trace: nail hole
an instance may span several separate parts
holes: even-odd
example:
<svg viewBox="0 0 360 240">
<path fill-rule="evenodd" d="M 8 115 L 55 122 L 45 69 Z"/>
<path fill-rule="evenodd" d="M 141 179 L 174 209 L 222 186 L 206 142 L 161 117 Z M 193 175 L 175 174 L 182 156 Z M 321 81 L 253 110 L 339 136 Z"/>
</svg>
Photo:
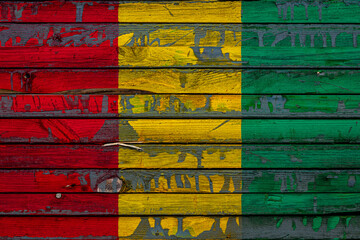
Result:
<svg viewBox="0 0 360 240">
<path fill-rule="evenodd" d="M 58 193 L 54 196 L 58 199 L 60 199 L 62 196 L 62 194 L 60 193 Z"/>
</svg>

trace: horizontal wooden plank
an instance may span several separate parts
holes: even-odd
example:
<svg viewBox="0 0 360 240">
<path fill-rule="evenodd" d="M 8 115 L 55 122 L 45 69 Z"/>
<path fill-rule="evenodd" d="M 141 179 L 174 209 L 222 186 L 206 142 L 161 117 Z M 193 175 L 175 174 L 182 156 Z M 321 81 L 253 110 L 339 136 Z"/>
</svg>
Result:
<svg viewBox="0 0 360 240">
<path fill-rule="evenodd" d="M 183 24 L 176 25 L 168 24 L 161 25 L 157 24 L 65 24 L 0 24 L 0 40 L 1 44 L 0 61 L 0 67 L 6 68 L 15 67 L 45 68 L 62 67 L 66 68 L 153 67 L 238 67 L 309 67 L 313 68 L 330 67 L 359 67 L 360 62 L 357 57 L 359 53 L 357 40 L 360 30 L 359 25 L 340 25 L 318 24 L 312 25 L 298 24 L 294 25 L 282 24 Z"/>
<path fill-rule="evenodd" d="M 163 117 L 170 118 L 360 118 L 360 95 L 315 95 L 23 95 L 19 94 L 17 95 L 0 95 L 0 118 L 68 117 L 85 118 L 103 118 L 110 117 L 133 118 L 159 118 Z"/>
<path fill-rule="evenodd" d="M 0 119 L 0 143 L 112 143 L 118 141 L 132 143 L 227 143 L 360 143 L 360 127 L 358 120 L 328 119 L 309 119 L 302 120 L 296 119 L 222 119 L 110 119 L 11 119 Z"/>
<path fill-rule="evenodd" d="M 360 23 L 359 18 L 349 16 L 358 16 L 360 13 L 360 8 L 356 1 L 326 0 L 321 0 L 317 2 L 301 2 L 293 0 L 285 1 L 270 0 L 240 1 L 235 2 L 229 1 L 224 1 L 208 0 L 199 2 L 187 1 L 144 1 L 140 2 L 134 1 L 72 1 L 60 2 L 54 1 L 31 2 L 17 1 L 7 1 L 3 2 L 0 8 L 1 12 L 1 21 L 12 22 L 131 22 L 160 22 L 164 23 L 183 22 L 215 22 L 219 23 L 230 22 L 308 22 L 337 23 Z"/>
<path fill-rule="evenodd" d="M 249 193 L 316 192 L 359 192 L 360 188 L 356 181 L 360 176 L 360 171 L 354 170 L 189 170 L 113 170 L 42 170 L 0 170 L 0 193 L 37 192 L 71 192 L 75 193 L 88 192 L 132 192 L 193 193 Z"/>
<path fill-rule="evenodd" d="M 2 203 L 0 206 L 0 215 L 26 216 L 29 215 L 71 215 L 77 216 L 86 215 L 105 215 L 109 216 L 120 215 L 233 215 L 282 215 L 297 214 L 301 215 L 316 214 L 336 214 L 353 213 L 359 211 L 360 194 L 356 193 L 312 193 L 260 194 L 166 194 L 162 193 L 150 194 L 123 194 L 84 193 L 80 194 L 70 193 L 64 194 L 37 194 L 21 193 L 19 194 L 0 194 L 0 199 Z"/>
<path fill-rule="evenodd" d="M 241 1 L 235 3 L 231 1 L 225 1 L 207 0 L 202 2 L 182 1 L 164 1 L 160 2 L 144 1 L 143 2 L 131 1 L 126 2 L 120 1 L 72 1 L 60 2 L 56 1 L 30 2 L 4 2 L 0 9 L 2 11 L 1 20 L 8 22 L 67 22 L 71 23 L 78 22 L 126 22 L 130 23 L 135 22 L 187 22 L 191 23 L 202 22 L 214 22 L 218 23 L 229 22 L 241 22 Z"/>
<path fill-rule="evenodd" d="M 118 16 L 118 1 L 109 1 L 105 2 L 97 1 L 67 1 L 61 2 L 53 0 L 47 1 L 3 1 L 0 7 L 1 13 L 1 21 L 4 22 L 74 22 L 117 22 Z"/>
<path fill-rule="evenodd" d="M 56 93 L 81 94 L 92 93 L 103 94 L 107 92 L 114 93 L 126 94 L 136 90 L 158 93 L 170 93 L 229 94 L 351 94 L 360 94 L 360 82 L 353 80 L 360 78 L 360 71 L 356 70 L 306 70 L 250 69 L 133 69 L 110 69 L 106 70 L 96 69 L 92 70 L 72 69 L 0 69 L 0 79 L 1 91 L 29 93 Z"/>
<path fill-rule="evenodd" d="M 260 145 L 208 145 L 204 144 L 194 145 L 138 144 L 142 151 L 121 147 L 103 147 L 99 145 L 32 145 L 0 145 L 0 168 L 72 168 L 142 168 L 236 168 L 262 168 L 266 169 L 273 168 L 289 169 L 300 168 L 304 169 L 319 168 L 331 169 L 360 168 L 360 145 L 354 145 Z"/>
<path fill-rule="evenodd" d="M 0 232 L 0 239 L 19 239 L 23 238 L 30 239 L 77 239 L 81 238 L 92 239 L 116 239 L 120 238 L 135 239 L 154 239 L 158 238 L 165 239 L 181 238 L 192 239 L 279 239 L 285 236 L 290 239 L 358 239 L 360 232 L 359 225 L 360 221 L 358 215 L 348 216 L 332 216 L 317 215 L 313 216 L 277 216 L 273 217 L 267 216 L 213 217 L 206 216 L 180 217 L 170 217 L 166 216 L 154 217 L 149 216 L 139 217 L 22 217 L 0 217 L 0 224 L 2 228 Z"/>
</svg>

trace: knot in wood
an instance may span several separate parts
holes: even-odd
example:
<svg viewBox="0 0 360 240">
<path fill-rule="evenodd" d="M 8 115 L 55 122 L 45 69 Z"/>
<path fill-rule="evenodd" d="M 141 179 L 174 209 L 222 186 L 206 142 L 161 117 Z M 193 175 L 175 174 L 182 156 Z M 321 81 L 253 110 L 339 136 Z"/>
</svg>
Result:
<svg viewBox="0 0 360 240">
<path fill-rule="evenodd" d="M 118 178 L 119 177 L 115 177 L 113 178 L 107 179 L 99 184 L 97 188 L 97 192 L 106 192 L 110 193 L 111 192 L 116 192 L 118 193 L 122 191 L 125 186 L 124 181 Z"/>
</svg>

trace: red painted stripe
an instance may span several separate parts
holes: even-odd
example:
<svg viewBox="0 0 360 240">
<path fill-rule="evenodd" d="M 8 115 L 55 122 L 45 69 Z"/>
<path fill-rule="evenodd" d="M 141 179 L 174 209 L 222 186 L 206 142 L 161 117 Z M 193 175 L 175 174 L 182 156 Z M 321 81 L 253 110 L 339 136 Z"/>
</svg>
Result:
<svg viewBox="0 0 360 240">
<path fill-rule="evenodd" d="M 0 67 L 12 67 L 16 68 L 27 67 L 35 68 L 50 67 L 85 68 L 118 67 L 118 55 L 115 47 L 45 47 L 2 47 L 0 53 Z"/>
<path fill-rule="evenodd" d="M 0 238 L 12 238 L 16 237 L 39 238 L 69 238 L 92 239 L 96 237 L 110 239 L 117 239 L 118 231 L 118 217 L 112 217 L 100 218 L 98 217 L 0 217 Z"/>
<path fill-rule="evenodd" d="M 79 145 L 55 146 L 49 145 L 0 145 L 0 168 L 118 168 L 118 147 L 103 147 L 100 145 L 85 146 Z"/>
<path fill-rule="evenodd" d="M 43 69 L 28 69 L 30 70 L 17 69 L 13 70 L 9 69 L 0 69 L 0 83 L 1 89 L 10 90 L 26 93 L 52 93 L 73 90 L 85 89 L 118 88 L 118 70 L 81 70 L 71 69 L 67 70 Z"/>
<path fill-rule="evenodd" d="M 119 141 L 119 120 L 113 119 L 108 120 L 102 119 L 13 119 L 10 121 L 7 119 L 0 119 L 0 142 L 33 143 L 89 143 L 93 142 L 99 143 Z"/>
<path fill-rule="evenodd" d="M 0 3 L 1 21 L 4 22 L 45 22 L 43 23 L 52 22 L 118 22 L 118 4 L 114 1 L 107 2 L 85 1 L 67 1 L 51 0 L 53 1 L 29 2 L 25 2 L 5 1 Z"/>
<path fill-rule="evenodd" d="M 100 215 L 118 215 L 118 194 L 108 194 L 102 193 L 98 194 L 94 193 L 90 194 L 61 194 L 61 198 L 57 198 L 55 193 L 53 194 L 0 194 L 0 214 L 25 215 Z"/>
<path fill-rule="evenodd" d="M 80 117 L 84 116 L 99 117 L 118 117 L 118 95 L 0 95 L 0 117 L 26 117 L 24 116 L 32 117 L 51 117 L 55 116 L 59 117 L 63 116 Z"/>
</svg>

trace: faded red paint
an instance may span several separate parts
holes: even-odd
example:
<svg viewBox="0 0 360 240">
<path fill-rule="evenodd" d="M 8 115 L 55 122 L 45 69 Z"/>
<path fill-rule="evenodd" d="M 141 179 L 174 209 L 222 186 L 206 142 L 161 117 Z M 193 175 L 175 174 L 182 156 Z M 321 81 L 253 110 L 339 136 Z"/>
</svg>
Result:
<svg viewBox="0 0 360 240">
<path fill-rule="evenodd" d="M 54 173 L 54 171 L 45 170 L 31 171 L 14 170 L 10 171 L 1 171 L 0 178 L 0 192 L 68 192 L 94 192 L 91 188 L 90 182 L 90 178 L 89 174 L 80 174 L 77 172 L 67 172 L 67 174 L 62 174 L 58 172 Z"/>
<path fill-rule="evenodd" d="M 104 3 L 92 1 L 66 1 L 52 0 L 54 1 L 30 2 L 26 3 L 6 1 L 0 3 L 1 21 L 6 22 L 77 22 L 117 22 L 118 18 L 118 4 L 114 1 L 111 3 Z M 17 11 L 17 16 L 15 13 Z"/>
<path fill-rule="evenodd" d="M 86 114 L 97 114 L 102 113 L 106 116 L 118 117 L 118 96 L 114 95 L 0 95 L 0 112 L 5 116 L 10 113 L 42 113 L 46 116 L 63 116 L 69 113 L 80 116 Z"/>
</svg>

